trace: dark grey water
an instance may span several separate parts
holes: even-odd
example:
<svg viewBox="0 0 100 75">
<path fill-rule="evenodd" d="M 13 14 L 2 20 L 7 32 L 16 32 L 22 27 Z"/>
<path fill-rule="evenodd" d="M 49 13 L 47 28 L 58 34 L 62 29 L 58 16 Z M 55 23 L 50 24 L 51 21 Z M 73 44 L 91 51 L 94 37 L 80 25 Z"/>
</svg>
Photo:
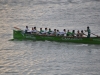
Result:
<svg viewBox="0 0 100 75">
<path fill-rule="evenodd" d="M 24 29 L 26 25 L 28 25 L 30 29 L 35 26 L 39 29 L 41 27 L 45 28 L 45 27 L 53 29 L 56 28 L 62 31 L 65 28 L 70 30 L 70 31 L 74 29 L 77 30 L 85 30 L 87 26 L 90 26 L 92 33 L 99 35 L 100 35 L 100 0 L 51 0 L 26 0 L 28 1 L 22 0 L 0 0 L 0 75 L 100 75 L 100 45 L 77 44 L 69 43 L 61 43 L 46 41 L 45 42 L 39 41 L 34 42 L 32 41 L 8 41 L 8 40 L 13 38 L 12 35 L 12 30 L 14 26 Z"/>
</svg>

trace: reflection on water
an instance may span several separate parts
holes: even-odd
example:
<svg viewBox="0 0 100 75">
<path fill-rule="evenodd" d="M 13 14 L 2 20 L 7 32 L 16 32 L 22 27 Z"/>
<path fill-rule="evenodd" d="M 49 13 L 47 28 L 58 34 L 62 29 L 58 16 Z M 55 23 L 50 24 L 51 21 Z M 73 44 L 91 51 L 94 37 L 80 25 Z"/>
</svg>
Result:
<svg viewBox="0 0 100 75">
<path fill-rule="evenodd" d="M 51 75 L 51 74 L 56 75 L 60 74 L 61 75 L 65 75 L 76 74 L 74 75 L 81 74 L 92 75 L 94 74 L 99 75 L 100 73 L 100 69 L 99 71 L 100 65 L 100 61 L 99 57 L 100 53 L 99 45 L 95 45 L 81 44 L 65 43 L 61 43 L 45 41 L 46 42 L 39 41 L 35 42 L 29 41 L 8 41 L 5 45 L 7 46 L 0 49 L 0 73 L 3 75 L 7 74 L 8 75 L 14 74 L 29 75 L 34 75 L 34 74 L 38 75 L 42 75 L 46 74 Z M 10 42 L 11 45 L 8 47 L 7 47 Z"/>
</svg>

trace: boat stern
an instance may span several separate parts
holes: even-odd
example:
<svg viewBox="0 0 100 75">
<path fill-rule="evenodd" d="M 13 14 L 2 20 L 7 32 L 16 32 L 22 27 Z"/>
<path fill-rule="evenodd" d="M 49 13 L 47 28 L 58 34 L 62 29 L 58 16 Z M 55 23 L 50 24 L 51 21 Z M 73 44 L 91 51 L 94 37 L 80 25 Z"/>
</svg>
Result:
<svg viewBox="0 0 100 75">
<path fill-rule="evenodd" d="M 24 37 L 24 32 L 23 34 L 22 30 L 13 30 L 13 39 L 23 39 Z"/>
</svg>

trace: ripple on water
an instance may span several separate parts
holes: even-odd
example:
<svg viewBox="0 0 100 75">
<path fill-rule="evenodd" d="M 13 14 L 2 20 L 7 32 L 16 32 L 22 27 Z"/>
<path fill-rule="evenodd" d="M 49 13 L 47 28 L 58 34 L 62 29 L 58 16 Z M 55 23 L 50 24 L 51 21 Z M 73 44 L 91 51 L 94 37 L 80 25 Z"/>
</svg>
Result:
<svg viewBox="0 0 100 75">
<path fill-rule="evenodd" d="M 26 0 L 28 1 L 22 0 L 1 0 L 0 3 L 0 74 L 3 75 L 100 75 L 100 45 L 79 44 L 71 43 L 49 42 L 51 41 L 20 41 L 16 40 L 10 41 L 7 40 L 12 39 L 13 32 L 12 31 L 15 26 L 25 30 L 25 26 L 28 25 L 30 30 L 33 26 L 37 26 L 38 31 L 41 26 L 44 30 L 45 27 L 53 29 L 59 29 L 61 32 L 64 29 L 72 31 L 74 29 L 77 33 L 77 30 L 85 30 L 87 26 L 90 26 L 92 32 L 99 35 L 100 29 L 100 4 L 99 0 L 55 0 L 48 0 L 50 1 L 44 0 Z"/>
</svg>

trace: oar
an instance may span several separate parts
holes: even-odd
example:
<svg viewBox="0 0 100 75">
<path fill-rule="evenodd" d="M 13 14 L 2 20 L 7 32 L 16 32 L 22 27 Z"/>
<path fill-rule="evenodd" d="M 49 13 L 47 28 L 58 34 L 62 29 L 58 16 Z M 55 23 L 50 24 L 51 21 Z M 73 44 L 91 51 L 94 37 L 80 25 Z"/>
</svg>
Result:
<svg viewBox="0 0 100 75">
<path fill-rule="evenodd" d="M 100 37 L 99 36 L 93 33 L 90 33 L 96 36 L 96 37 Z M 83 30 L 86 32 L 87 32 L 87 30 Z"/>
<path fill-rule="evenodd" d="M 92 34 L 98 37 L 99 37 L 99 36 L 93 33 L 90 34 Z"/>
<path fill-rule="evenodd" d="M 17 27 L 13 27 L 16 28 L 14 29 L 21 30 L 21 29 Z"/>
<path fill-rule="evenodd" d="M 86 36 L 89 36 L 85 34 L 83 34 Z"/>
</svg>

